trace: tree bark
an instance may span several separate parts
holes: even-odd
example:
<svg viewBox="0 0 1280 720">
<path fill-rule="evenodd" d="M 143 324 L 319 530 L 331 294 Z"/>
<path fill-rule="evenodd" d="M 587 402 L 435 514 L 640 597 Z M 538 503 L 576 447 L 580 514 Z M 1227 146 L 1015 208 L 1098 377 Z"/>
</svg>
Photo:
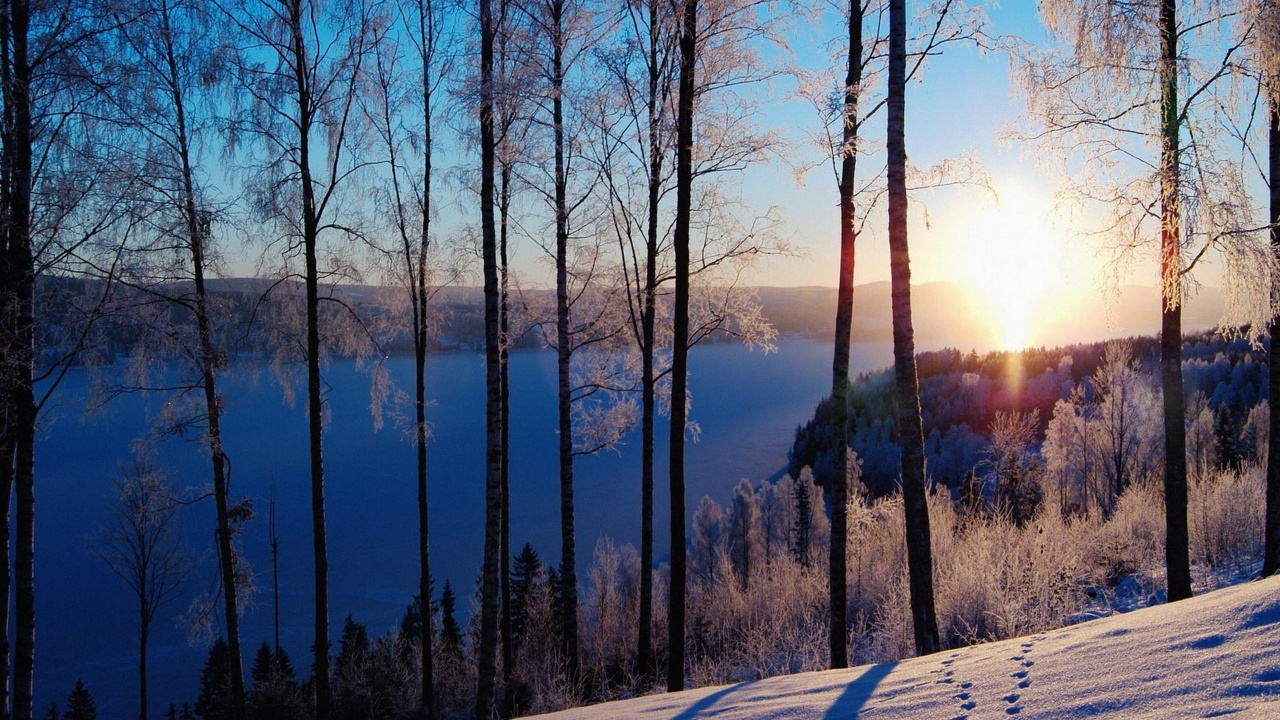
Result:
<svg viewBox="0 0 1280 720">
<path fill-rule="evenodd" d="M 324 492 L 323 450 L 322 446 L 323 410 L 319 326 L 318 217 L 310 161 L 310 135 L 314 111 L 306 65 L 308 58 L 302 24 L 303 9 L 300 0 L 293 0 L 288 6 L 298 107 L 299 152 L 298 157 L 299 181 L 301 186 L 302 236 L 305 262 L 306 344 L 308 415 L 314 567 L 314 660 L 316 720 L 330 720 L 331 702 L 327 584 L 328 568 Z"/>
<path fill-rule="evenodd" d="M 13 145 L 13 128 L 12 65 L 9 61 L 12 29 L 9 23 L 0 23 L 0 90 L 3 94 L 3 121 L 0 125 L 0 140 L 4 158 L 0 165 L 0 209 L 3 213 L 0 277 L 6 291 L 0 297 L 0 349 L 3 354 L 0 369 L 6 376 L 14 370 L 11 365 L 13 344 L 17 338 L 14 296 L 9 296 L 8 289 L 15 288 L 15 269 L 12 256 L 14 229 L 10 221 L 12 216 L 14 164 Z M 11 641 L 10 630 L 10 611 L 12 600 L 12 575 L 11 518 L 16 452 L 16 423 L 11 389 L 7 382 L 0 389 L 0 449 L 0 720 L 8 720 L 10 716 Z"/>
<path fill-rule="evenodd" d="M 480 0 L 480 25 L 481 41 L 479 111 L 481 159 L 481 185 L 480 202 L 485 305 L 486 371 L 486 510 L 481 585 L 481 626 L 478 653 L 478 679 L 475 712 L 475 720 L 491 720 L 495 705 L 496 658 L 498 635 L 499 593 L 498 571 L 501 510 L 501 469 L 502 463 L 501 430 L 501 394 L 499 361 L 501 340 L 499 332 L 499 297 L 494 216 L 494 181 L 495 155 L 493 83 L 495 25 L 490 0 Z"/>
<path fill-rule="evenodd" d="M 659 90 L 660 70 L 658 62 L 659 23 L 658 0 L 648 0 L 649 26 L 647 124 L 649 148 L 648 204 L 646 222 L 646 261 L 641 314 L 642 406 L 642 521 L 640 599 L 637 659 L 641 677 L 649 677 L 654 671 L 652 636 L 654 508 L 654 471 L 656 388 L 655 368 L 656 302 L 659 209 L 663 155 L 659 146 L 661 117 Z"/>
<path fill-rule="evenodd" d="M 0 421 L 0 494 L 0 720 L 6 720 L 10 717 L 9 704 L 10 657 L 11 653 L 9 625 L 12 596 L 12 580 L 10 528 L 14 482 L 15 439 L 11 420 L 7 419 Z M 9 392 L 0 390 L 0 410 L 7 414 L 10 407 Z M 6 326 L 3 330 L 7 339 L 11 330 L 5 319 Z M 8 309 L 4 308 L 0 313 L 7 316 Z"/>
<path fill-rule="evenodd" d="M 1280 571 L 1280 389 L 1280 316 L 1273 316 L 1269 326 L 1268 383 L 1270 390 L 1269 414 L 1270 422 L 1268 445 L 1266 512 L 1265 521 L 1265 547 L 1262 574 L 1266 578 Z M 1273 94 L 1269 102 L 1269 211 L 1271 223 L 1270 238 L 1273 255 L 1280 259 L 1280 105 Z M 1273 293 L 1280 288 L 1280 279 L 1273 279 Z"/>
<path fill-rule="evenodd" d="M 833 419 L 838 440 L 831 490 L 832 518 L 829 560 L 830 613 L 830 665 L 833 669 L 847 667 L 847 596 L 848 404 L 850 351 L 856 240 L 854 189 L 857 156 L 856 147 L 858 132 L 857 102 L 862 72 L 862 0 L 849 0 L 848 61 L 845 89 L 841 153 L 842 157 L 840 183 L 840 258 L 833 366 L 832 396 L 835 407 Z"/>
<path fill-rule="evenodd" d="M 148 712 L 147 667 L 147 656 L 149 621 L 144 604 L 141 612 L 139 646 L 139 659 L 138 663 L 139 673 L 139 697 L 140 703 L 139 720 L 147 720 Z"/>
<path fill-rule="evenodd" d="M 509 464 L 510 414 L 509 359 L 510 332 L 509 317 L 508 220 L 511 169 L 509 163 L 503 162 L 499 195 L 500 332 L 501 346 L 499 359 L 500 367 L 501 439 L 501 503 L 502 507 L 500 536 L 501 614 L 501 627 L 504 683 L 510 681 L 515 662 L 514 642 L 510 613 L 511 600 L 510 579 L 510 468 Z"/>
<path fill-rule="evenodd" d="M 35 500 L 34 483 L 36 406 L 34 396 L 34 299 L 35 269 L 31 235 L 32 151 L 32 115 L 30 88 L 33 74 L 28 55 L 30 4 L 28 0 L 11 0 L 9 14 L 12 48 L 12 71 L 9 98 L 12 105 L 12 146 L 7 158 L 11 164 L 12 186 L 9 213 L 10 270 L 13 283 L 13 327 L 11 408 L 15 447 L 14 484 L 16 492 L 15 554 L 14 573 L 15 595 L 15 631 L 13 668 L 13 717 L 19 720 L 31 720 L 33 712 L 33 687 L 35 652 L 35 550 L 34 546 Z"/>
<path fill-rule="evenodd" d="M 169 14 L 164 10 L 161 17 L 171 99 L 174 104 L 177 140 L 183 187 L 183 212 L 192 260 L 195 295 L 195 311 L 200 348 L 200 368 L 206 412 L 206 422 L 215 500 L 216 530 L 230 670 L 232 720 L 242 720 L 245 716 L 245 693 L 238 623 L 238 608 L 234 553 L 229 516 L 229 487 L 221 434 L 221 401 L 217 391 L 216 376 L 221 356 L 212 339 L 205 276 L 206 254 L 205 244 L 211 235 L 208 221 L 202 218 L 196 206 L 189 137 L 186 121 L 186 108 L 175 55 Z"/>
<path fill-rule="evenodd" d="M 434 36 L 428 29 L 428 17 L 431 12 L 431 0 L 419 0 L 418 36 L 423 57 L 421 84 L 424 125 L 423 154 L 423 199 L 421 235 L 417 244 L 417 272 L 411 292 L 413 303 L 415 366 L 415 411 L 417 450 L 417 495 L 419 530 L 419 561 L 420 569 L 419 590 L 420 614 L 419 641 L 421 657 L 419 716 L 424 719 L 435 717 L 436 706 L 434 690 L 433 643 L 433 622 L 431 610 L 432 584 L 430 557 L 430 536 L 427 452 L 428 429 L 426 415 L 426 360 L 428 333 L 427 249 L 430 241 L 432 166 L 433 162 L 431 58 Z M 407 259 L 412 265 L 412 253 Z"/>
<path fill-rule="evenodd" d="M 698 0 L 684 0 L 681 38 L 677 124 L 677 204 L 673 238 L 675 261 L 675 294 L 674 299 L 671 408 L 669 439 L 671 574 L 668 613 L 668 692 L 681 691 L 684 686 L 686 567 L 684 451 L 687 407 L 687 365 L 689 322 L 689 290 L 691 193 L 693 174 L 692 159 Z"/>
<path fill-rule="evenodd" d="M 925 481 L 923 438 L 914 348 L 914 336 L 912 320 L 905 173 L 905 55 L 906 23 L 905 0 L 891 0 L 889 5 L 890 27 L 887 123 L 889 227 L 896 411 L 902 460 L 902 478 L 911 605 L 917 655 L 932 654 L 940 649 L 933 590 L 931 544 Z"/>
<path fill-rule="evenodd" d="M 554 192 L 556 235 L 556 310 L 557 344 L 558 434 L 562 547 L 561 551 L 560 592 L 561 628 L 563 647 L 571 677 L 576 677 L 578 660 L 576 555 L 574 517 L 572 395 L 570 372 L 572 348 L 569 318 L 570 310 L 568 292 L 568 219 L 563 102 L 564 75 L 563 60 L 564 9 L 562 0 L 552 0 L 548 3 L 552 36 L 552 113 L 554 152 Z"/>
<path fill-rule="evenodd" d="M 1161 268 L 1162 290 L 1161 376 L 1163 392 L 1165 452 L 1166 558 L 1169 602 L 1189 598 L 1192 594 L 1190 575 L 1185 434 L 1185 402 L 1182 377 L 1181 296 L 1181 227 L 1178 159 L 1180 122 L 1177 86 L 1177 45 L 1176 0 L 1162 0 L 1159 13 L 1161 57 L 1162 148 L 1161 153 Z"/>
</svg>

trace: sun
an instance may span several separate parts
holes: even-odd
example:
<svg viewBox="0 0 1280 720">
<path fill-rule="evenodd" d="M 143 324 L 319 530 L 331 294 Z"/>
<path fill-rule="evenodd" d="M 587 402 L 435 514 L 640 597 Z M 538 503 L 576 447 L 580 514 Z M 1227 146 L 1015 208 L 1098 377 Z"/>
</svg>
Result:
<svg viewBox="0 0 1280 720">
<path fill-rule="evenodd" d="M 967 256 L 962 280 L 982 291 L 990 300 L 1003 349 L 1022 350 L 1035 339 L 1035 321 L 1049 295 L 1062 283 L 1062 240 L 1050 222 L 1051 208 L 1047 199 L 1034 194 L 1019 184 L 1009 184 L 999 188 L 999 199 L 980 212 L 967 229 Z"/>
</svg>

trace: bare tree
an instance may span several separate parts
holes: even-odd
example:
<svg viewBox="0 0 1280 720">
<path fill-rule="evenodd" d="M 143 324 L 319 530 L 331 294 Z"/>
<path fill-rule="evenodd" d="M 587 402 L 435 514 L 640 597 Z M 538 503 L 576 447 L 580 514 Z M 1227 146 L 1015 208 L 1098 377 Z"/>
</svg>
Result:
<svg viewBox="0 0 1280 720">
<path fill-rule="evenodd" d="M 655 416 L 667 406 L 671 349 L 673 217 L 668 203 L 676 188 L 673 175 L 675 147 L 677 62 L 676 47 L 680 31 L 680 8 L 663 2 L 626 3 L 609 48 L 596 54 L 604 75 L 614 81 L 597 92 L 593 157 L 609 206 L 607 225 L 616 239 L 629 317 L 624 324 L 639 355 L 642 441 L 641 456 L 642 567 L 649 568 L 641 577 L 637 659 L 642 672 L 652 672 L 653 453 Z M 733 200 L 734 173 L 765 155 L 777 143 L 773 135 L 758 131 L 734 90 L 766 80 L 772 71 L 762 63 L 753 45 L 771 24 L 753 13 L 755 2 L 716 3 L 702 17 L 697 44 L 704 69 L 694 91 L 700 119 L 695 128 L 693 178 L 720 178 L 702 185 L 691 201 L 691 228 L 701 244 L 691 250 L 690 347 L 718 333 L 737 337 L 749 346 L 772 349 L 773 330 L 761 317 L 752 292 L 741 285 L 742 274 L 755 257 L 781 252 L 786 248 L 772 233 L 775 220 L 771 210 L 762 216 Z"/>
<path fill-rule="evenodd" d="M 558 437 L 561 514 L 561 555 L 560 580 L 561 640 L 571 676 L 576 676 L 578 665 L 578 588 L 576 566 L 576 536 L 574 524 L 574 391 L 571 375 L 575 346 L 582 347 L 584 330 L 589 333 L 596 319 L 588 317 L 585 328 L 573 315 L 576 303 L 589 290 L 594 258 L 583 273 L 571 267 L 572 243 L 579 238 L 581 224 L 580 211 L 590 196 L 590 183 L 577 193 L 576 163 L 581 157 L 580 113 L 578 107 L 577 77 L 587 55 L 602 32 L 589 4 L 572 0 L 542 0 L 521 4 L 535 43 L 527 58 L 540 89 L 528 95 L 532 123 L 546 131 L 551 148 L 550 158 L 537 158 L 531 167 L 551 167 L 544 180 L 529 178 L 529 184 L 544 198 L 553 217 L 555 247 L 547 250 L 554 260 L 556 278 L 554 335 L 557 360 Z"/>
<path fill-rule="evenodd" d="M 325 301 L 347 309 L 339 296 L 321 293 L 321 284 L 351 273 L 336 252 L 328 258 L 332 264 L 322 268 L 326 237 L 333 235 L 352 237 L 360 234 L 340 207 L 343 189 L 359 177 L 368 165 L 358 152 L 365 139 L 357 107 L 376 30 L 384 21 L 377 0 L 230 0 L 222 6 L 240 39 L 242 51 L 235 72 L 248 111 L 234 122 L 233 137 L 257 142 L 260 163 L 248 186 L 257 210 L 279 230 L 285 263 L 301 257 L 301 271 L 284 270 L 290 278 L 300 273 L 304 292 L 305 340 L 300 352 L 305 357 L 313 535 L 315 615 L 314 665 L 317 719 L 328 720 L 331 712 L 328 599 L 328 561 L 324 495 L 323 434 L 325 403 L 321 367 L 324 352 L 321 304 Z"/>
<path fill-rule="evenodd" d="M 102 127 L 95 122 L 102 92 L 91 76 L 97 59 L 107 56 L 103 39 L 116 22 L 97 2 L 33 4 L 25 0 L 11 0 L 0 14 L 0 90 L 3 94 L 0 177 L 0 242 L 3 258 L 0 282 L 0 361 L 4 425 L 0 446 L 0 504 L 3 545 L 0 563 L 0 661 L 8 678 L 12 656 L 12 686 L 0 682 L 0 716 L 6 712 L 12 687 L 12 717 L 31 719 L 35 655 L 35 445 L 37 420 L 72 364 L 94 361 L 95 331 L 115 288 L 112 282 L 84 281 L 97 275 L 91 255 L 119 259 L 119 240 L 132 229 L 125 216 L 132 188 L 130 173 L 121 173 L 112 149 L 101 141 Z M 14 640 L 10 656 L 8 603 L 11 577 L 14 591 Z M 9 527 L 14 528 L 13 566 L 9 566 Z M 11 491 L 17 506 L 8 506 Z"/>
<path fill-rule="evenodd" d="M 1065 151 L 1053 159 L 1077 164 L 1064 193 L 1069 200 L 1104 210 L 1103 230 L 1123 260 L 1148 243 L 1158 223 L 1161 296 L 1161 379 L 1164 408 L 1164 474 L 1166 509 L 1166 555 L 1170 601 L 1191 596 L 1186 507 L 1187 489 L 1185 399 L 1181 373 L 1181 308 L 1194 282 L 1193 272 L 1212 249 L 1225 261 L 1229 303 L 1222 325 L 1243 324 L 1260 329 L 1268 322 L 1270 302 L 1234 302 L 1242 291 L 1265 297 L 1253 290 L 1266 284 L 1273 262 L 1260 227 L 1254 226 L 1252 207 L 1235 150 L 1224 147 L 1222 115 L 1232 101 L 1230 88 L 1252 32 L 1220 33 L 1237 10 L 1228 3 L 1180 5 L 1172 0 L 1146 0 L 1134 3 L 1057 0 L 1044 4 L 1041 10 L 1053 44 L 1048 49 L 1015 49 L 1019 78 L 1037 128 L 1033 136 Z"/>
<path fill-rule="evenodd" d="M 495 707 L 496 668 L 500 585 L 498 576 L 502 506 L 502 469 L 504 450 L 501 444 L 502 401 L 500 363 L 500 333 L 497 240 L 495 222 L 494 41 L 499 28 L 492 13 L 491 0 L 479 0 L 480 54 L 478 110 L 481 162 L 480 201 L 485 308 L 486 416 L 485 530 L 481 580 L 481 623 L 478 653 L 478 680 L 474 715 L 477 720 L 491 720 Z"/>
<path fill-rule="evenodd" d="M 925 483 L 924 448 L 915 359 L 911 304 L 909 253 L 907 237 L 906 155 L 905 146 L 906 17 L 905 0 L 891 0 L 889 7 L 890 32 L 887 112 L 888 130 L 888 165 L 889 237 L 892 286 L 892 312 L 894 344 L 897 422 L 902 454 L 902 478 L 911 605 L 916 649 L 920 656 L 941 650 L 934 602 L 931 546 Z"/>
<path fill-rule="evenodd" d="M 670 431 L 669 442 L 671 584 L 668 605 L 668 669 L 667 688 L 670 693 L 684 688 L 685 601 L 687 578 L 686 558 L 684 453 L 687 399 L 687 360 L 689 336 L 689 310 L 690 226 L 692 207 L 694 114 L 695 104 L 695 70 L 697 63 L 698 0 L 684 0 L 680 38 L 676 149 L 677 154 L 676 209 L 673 243 L 675 259 L 675 296 L 674 301 Z"/>
<path fill-rule="evenodd" d="M 182 371 L 177 380 L 163 378 L 164 389 L 181 401 L 187 395 L 199 395 L 203 401 L 193 406 L 173 401 L 161 432 L 180 432 L 203 421 L 201 437 L 211 461 L 222 599 L 231 673 L 231 706 L 234 717 L 244 717 L 244 684 L 238 623 L 240 607 L 231 526 L 227 459 L 222 444 L 222 407 L 216 378 L 229 361 L 231 351 L 216 319 L 229 314 L 209 291 L 207 280 L 218 258 L 214 230 L 215 209 L 200 183 L 200 164 L 195 147 L 209 135 L 214 117 L 204 109 L 223 78 L 220 71 L 225 58 L 218 48 L 216 26 L 207 6 L 182 0 L 141 0 L 132 9 L 138 19 L 119 23 L 119 54 L 127 64 L 127 77 L 111 95 L 127 138 L 138 140 L 128 150 L 146 178 L 145 232 L 130 249 L 133 260 L 124 267 L 119 279 L 137 297 L 132 318 L 149 331 L 141 336 L 142 344 L 154 344 L 155 354 L 178 359 Z M 136 356 L 144 362 L 152 362 L 150 353 Z M 149 385 L 136 374 L 139 390 Z"/>
<path fill-rule="evenodd" d="M 427 446 L 430 432 L 427 420 L 426 355 L 433 332 L 432 301 L 441 288 L 456 279 L 458 265 L 442 260 L 431 228 L 439 201 L 433 196 L 434 130 L 442 84 L 450 69 L 451 59 L 444 49 L 446 20 L 443 5 L 436 0 L 415 0 L 398 4 L 399 33 L 378 45 L 374 64 L 371 121 L 386 153 L 387 180 L 378 197 L 392 226 L 393 241 L 383 251 L 389 273 L 403 289 L 409 303 L 408 326 L 414 352 L 413 442 L 416 450 L 419 533 L 419 599 L 425 609 L 430 607 L 431 585 L 428 503 Z M 417 639 L 422 653 L 419 714 L 424 718 L 435 716 L 437 709 L 433 687 L 432 615 L 424 610 Z"/>
<path fill-rule="evenodd" d="M 1267 132 L 1267 163 L 1269 239 L 1273 262 L 1280 262 L 1280 6 L 1270 0 L 1252 0 L 1245 3 L 1245 19 L 1255 28 L 1251 50 L 1261 92 L 1266 96 Z M 1264 555 L 1262 573 L 1265 578 L 1280 571 L 1280 450 L 1267 454 L 1267 484 Z M 1280 344 L 1275 339 L 1280 336 L 1280 314 L 1273 314 L 1268 324 L 1269 346 L 1268 359 L 1269 387 L 1280 387 Z M 1268 448 L 1280 448 L 1280 402 L 1271 401 L 1269 405 L 1270 421 Z M 1280 274 L 1273 275 L 1268 289 L 1273 298 L 1280 294 Z"/>
<path fill-rule="evenodd" d="M 111 571 L 127 584 L 138 603 L 139 655 L 139 719 L 148 718 L 147 654 L 151 629 L 159 613 L 173 601 L 194 566 L 185 549 L 178 512 L 180 503 L 169 487 L 166 474 L 145 451 L 135 453 L 128 465 L 122 467 L 113 481 L 115 495 L 98 544 L 97 553 Z"/>
<path fill-rule="evenodd" d="M 830 667 L 843 668 L 848 666 L 847 635 L 847 553 L 848 458 L 847 437 L 850 346 L 852 326 L 853 288 L 857 234 L 855 199 L 855 182 L 859 125 L 858 104 L 863 72 L 863 0 L 850 0 L 848 8 L 848 53 L 843 102 L 839 184 L 840 252 L 834 349 L 832 397 L 835 406 L 833 421 L 837 429 L 834 476 L 831 484 L 832 539 L 829 557 L 830 617 Z"/>
</svg>

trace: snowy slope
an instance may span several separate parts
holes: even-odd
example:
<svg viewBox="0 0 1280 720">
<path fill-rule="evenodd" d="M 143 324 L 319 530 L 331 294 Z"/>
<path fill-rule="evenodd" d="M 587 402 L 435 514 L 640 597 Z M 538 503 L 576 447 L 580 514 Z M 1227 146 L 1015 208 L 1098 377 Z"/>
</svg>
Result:
<svg viewBox="0 0 1280 720">
<path fill-rule="evenodd" d="M 610 720 L 622 718 L 649 720 L 831 720 L 854 718 L 903 720 L 1007 718 L 1011 716 L 1052 719 L 1103 718 L 1138 720 L 1228 717 L 1238 719 L 1280 720 L 1280 581 L 1280 577 L 1224 588 L 1188 601 L 1140 610 L 1036 635 L 882 665 L 798 675 L 615 702 L 543 716 L 557 720 Z"/>
</svg>

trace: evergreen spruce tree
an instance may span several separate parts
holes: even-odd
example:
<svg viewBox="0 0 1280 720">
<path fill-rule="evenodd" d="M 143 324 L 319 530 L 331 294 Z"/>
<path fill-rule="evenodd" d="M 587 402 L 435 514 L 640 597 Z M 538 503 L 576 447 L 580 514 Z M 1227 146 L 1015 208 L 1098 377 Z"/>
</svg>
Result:
<svg viewBox="0 0 1280 720">
<path fill-rule="evenodd" d="M 67 700 L 67 707 L 62 716 L 63 720 L 97 720 L 96 706 L 93 696 L 85 686 L 82 680 L 78 678 L 72 691 Z"/>
<path fill-rule="evenodd" d="M 248 717 L 252 720 L 292 720 L 303 717 L 302 705 L 292 663 L 287 653 L 283 650 L 273 653 L 268 643 L 264 642 L 259 649 L 251 670 L 252 686 L 248 695 Z"/>
<path fill-rule="evenodd" d="M 414 649 L 422 647 L 422 612 L 421 595 L 415 595 L 401 619 L 399 634 L 401 641 L 398 645 L 398 658 L 402 666 L 407 668 L 413 664 L 414 658 Z M 431 646 L 430 641 L 427 646 L 429 653 Z M 428 592 L 432 583 L 428 582 Z"/>
<path fill-rule="evenodd" d="M 46 720 L 59 720 L 60 716 L 60 712 L 56 703 L 52 703 L 49 708 L 45 716 Z"/>
<path fill-rule="evenodd" d="M 531 595 L 538 583 L 542 570 L 540 558 L 530 544 L 526 543 L 519 555 L 515 557 L 510 583 L 511 592 L 510 615 L 513 651 L 518 649 L 527 627 L 529 617 L 528 606 Z"/>
<path fill-rule="evenodd" d="M 440 601 L 441 615 L 441 636 L 442 648 L 447 651 L 460 654 L 462 641 L 462 630 L 455 617 L 456 597 L 449 582 L 446 581 Z"/>
<path fill-rule="evenodd" d="M 201 674 L 200 691 L 194 710 L 194 716 L 203 720 L 228 720 L 232 717 L 230 652 L 227 643 L 222 638 L 218 638 L 212 647 Z"/>
<path fill-rule="evenodd" d="M 810 567 L 812 559 L 810 550 L 812 545 L 811 530 L 812 504 L 811 485 L 803 476 L 794 483 L 794 497 L 796 506 L 795 523 L 792 534 L 793 538 L 793 557 L 806 569 Z"/>
</svg>

